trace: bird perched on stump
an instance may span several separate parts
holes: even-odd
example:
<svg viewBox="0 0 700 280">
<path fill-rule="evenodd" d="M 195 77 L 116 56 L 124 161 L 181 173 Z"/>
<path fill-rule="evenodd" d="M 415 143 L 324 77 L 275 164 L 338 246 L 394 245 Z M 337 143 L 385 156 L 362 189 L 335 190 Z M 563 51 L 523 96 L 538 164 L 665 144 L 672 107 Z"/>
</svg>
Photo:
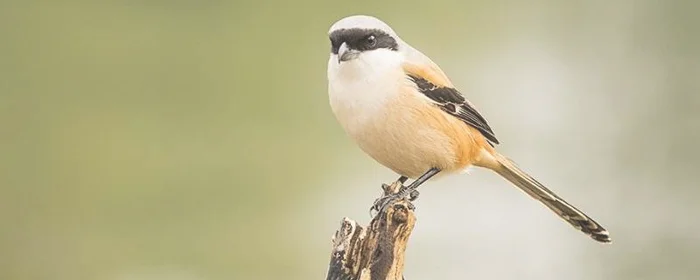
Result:
<svg viewBox="0 0 700 280">
<path fill-rule="evenodd" d="M 383 21 L 371 16 L 358 15 L 344 18 L 333 24 L 329 31 L 331 47 L 327 73 L 330 104 L 338 122 L 359 147 L 372 158 L 400 175 L 399 181 L 403 184 L 408 178 L 416 179 L 389 200 L 402 199 L 415 191 L 417 187 L 432 177 L 460 173 L 473 166 L 492 170 L 550 209 L 567 222 L 597 241 L 607 243 L 611 242 L 608 231 L 587 215 L 555 194 L 494 148 L 500 142 L 484 117 L 455 87 L 443 71 L 428 57 L 404 41 Z M 389 201 L 384 201 L 379 204 L 387 205 Z"/>
</svg>

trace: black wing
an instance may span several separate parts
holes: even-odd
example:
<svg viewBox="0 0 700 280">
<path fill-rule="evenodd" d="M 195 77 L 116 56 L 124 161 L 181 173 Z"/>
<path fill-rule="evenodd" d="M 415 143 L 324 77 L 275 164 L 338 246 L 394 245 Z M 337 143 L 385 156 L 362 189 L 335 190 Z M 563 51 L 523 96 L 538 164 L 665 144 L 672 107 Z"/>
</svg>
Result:
<svg viewBox="0 0 700 280">
<path fill-rule="evenodd" d="M 444 111 L 456 117 L 480 131 L 485 138 L 492 144 L 499 144 L 493 131 L 481 114 L 464 98 L 460 92 L 453 88 L 447 87 L 439 87 L 425 79 L 412 75 L 408 75 L 416 85 L 419 91 L 435 102 Z"/>
</svg>

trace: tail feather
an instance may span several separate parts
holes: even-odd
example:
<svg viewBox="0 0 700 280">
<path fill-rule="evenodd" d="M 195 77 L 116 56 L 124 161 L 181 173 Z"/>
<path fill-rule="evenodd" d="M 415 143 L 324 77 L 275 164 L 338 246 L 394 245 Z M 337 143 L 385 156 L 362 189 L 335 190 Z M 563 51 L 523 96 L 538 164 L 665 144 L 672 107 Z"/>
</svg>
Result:
<svg viewBox="0 0 700 280">
<path fill-rule="evenodd" d="M 534 198 L 541 202 L 574 227 L 586 234 L 590 236 L 595 240 L 604 243 L 610 243 L 611 239 L 607 230 L 591 218 L 561 198 L 518 167 L 516 164 L 505 157 L 500 155 L 495 155 L 499 165 L 492 169 L 509 181 Z"/>
</svg>

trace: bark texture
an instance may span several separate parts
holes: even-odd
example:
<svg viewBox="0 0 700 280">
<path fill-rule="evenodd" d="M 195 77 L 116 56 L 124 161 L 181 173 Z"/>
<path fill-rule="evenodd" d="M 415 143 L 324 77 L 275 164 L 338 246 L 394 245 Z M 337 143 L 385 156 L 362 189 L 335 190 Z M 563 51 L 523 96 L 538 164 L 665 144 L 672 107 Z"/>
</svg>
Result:
<svg viewBox="0 0 700 280">
<path fill-rule="evenodd" d="M 416 220 L 411 203 L 407 200 L 400 200 L 386 207 L 384 211 L 377 213 L 368 226 L 363 227 L 353 220 L 344 218 L 339 229 L 332 238 L 333 247 L 327 276 L 327 280 L 403 280 L 404 255 L 409 237 L 414 227 Z M 397 182 L 391 185 L 383 185 L 384 195 L 394 194 L 399 191 L 401 184 Z"/>
</svg>

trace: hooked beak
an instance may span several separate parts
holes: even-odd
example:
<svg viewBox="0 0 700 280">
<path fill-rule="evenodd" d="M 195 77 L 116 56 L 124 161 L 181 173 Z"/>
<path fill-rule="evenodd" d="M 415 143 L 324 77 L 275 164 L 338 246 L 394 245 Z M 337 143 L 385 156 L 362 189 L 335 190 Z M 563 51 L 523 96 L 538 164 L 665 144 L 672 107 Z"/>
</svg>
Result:
<svg viewBox="0 0 700 280">
<path fill-rule="evenodd" d="M 360 52 L 356 50 L 349 49 L 346 43 L 343 43 L 340 47 L 338 51 L 338 63 L 339 63 L 351 60 L 356 58 L 359 56 Z"/>
</svg>

